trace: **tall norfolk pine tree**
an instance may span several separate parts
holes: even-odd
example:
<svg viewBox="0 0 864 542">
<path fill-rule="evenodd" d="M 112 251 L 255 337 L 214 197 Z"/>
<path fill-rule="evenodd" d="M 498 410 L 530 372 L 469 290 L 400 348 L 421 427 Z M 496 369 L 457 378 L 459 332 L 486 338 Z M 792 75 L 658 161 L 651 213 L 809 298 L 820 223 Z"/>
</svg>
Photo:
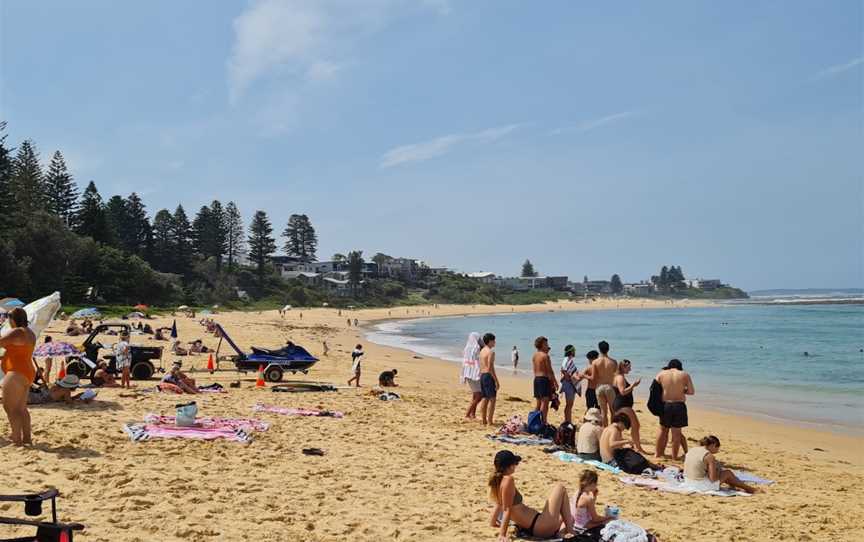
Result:
<svg viewBox="0 0 864 542">
<path fill-rule="evenodd" d="M 21 145 L 12 164 L 12 170 L 10 185 L 14 207 L 11 211 L 14 216 L 25 219 L 32 216 L 35 212 L 45 210 L 45 191 L 43 175 L 39 161 L 38 154 L 32 141 L 26 140 Z"/>
<path fill-rule="evenodd" d="M 11 149 L 6 146 L 6 142 L 7 134 L 5 134 L 6 121 L 0 121 L 0 238 L 4 237 L 4 232 L 8 232 L 12 222 L 11 211 L 13 207 L 11 187 L 11 172 L 12 168 Z"/>
<path fill-rule="evenodd" d="M 316 259 L 317 245 L 317 235 L 307 215 L 300 215 L 294 214 L 289 217 L 289 220 L 283 234 L 285 238 L 284 250 L 287 255 L 298 258 L 303 261 L 312 261 Z"/>
<path fill-rule="evenodd" d="M 241 215 L 235 203 L 232 201 L 225 206 L 224 223 L 226 235 L 226 252 L 229 269 L 232 269 L 238 262 L 244 251 L 245 240 L 243 224 Z"/>
<path fill-rule="evenodd" d="M 82 196 L 75 221 L 76 227 L 75 231 L 81 235 L 88 236 L 98 242 L 107 243 L 112 243 L 112 236 L 109 228 L 104 206 L 100 195 L 94 182 L 90 181 Z"/>
<path fill-rule="evenodd" d="M 59 150 L 54 153 L 44 180 L 44 184 L 48 210 L 60 217 L 69 228 L 73 228 L 78 204 L 78 189 L 71 174 L 69 173 L 62 154 Z"/>
<path fill-rule="evenodd" d="M 249 255 L 249 260 L 255 265 L 259 280 L 263 280 L 266 265 L 270 257 L 276 250 L 276 245 L 275 240 L 272 236 L 272 227 L 265 212 L 260 210 L 255 213 L 250 224 L 248 241 Z"/>
</svg>

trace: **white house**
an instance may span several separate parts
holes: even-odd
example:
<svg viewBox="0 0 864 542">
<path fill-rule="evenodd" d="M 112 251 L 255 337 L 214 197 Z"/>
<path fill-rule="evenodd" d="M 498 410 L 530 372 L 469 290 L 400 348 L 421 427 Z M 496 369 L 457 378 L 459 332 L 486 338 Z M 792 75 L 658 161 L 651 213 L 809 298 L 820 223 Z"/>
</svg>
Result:
<svg viewBox="0 0 864 542">
<path fill-rule="evenodd" d="M 495 284 L 498 280 L 497 276 L 491 272 L 475 272 L 471 273 L 467 273 L 465 276 L 468 278 L 473 279 L 485 284 Z"/>
</svg>

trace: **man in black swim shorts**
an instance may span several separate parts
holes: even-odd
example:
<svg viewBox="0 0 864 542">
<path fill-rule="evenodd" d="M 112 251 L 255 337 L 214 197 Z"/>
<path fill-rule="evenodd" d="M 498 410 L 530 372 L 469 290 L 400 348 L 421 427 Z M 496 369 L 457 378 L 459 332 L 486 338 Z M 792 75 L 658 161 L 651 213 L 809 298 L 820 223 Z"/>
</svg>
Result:
<svg viewBox="0 0 864 542">
<path fill-rule="evenodd" d="M 687 407 L 685 402 L 664 402 L 663 413 L 660 419 L 660 426 L 668 428 L 683 428 L 688 426 L 688 420 Z"/>
<path fill-rule="evenodd" d="M 551 399 L 557 392 L 557 382 L 551 365 L 551 361 L 548 353 L 550 349 L 547 338 L 540 336 L 535 341 L 535 345 L 536 351 L 533 356 L 532 361 L 534 377 L 534 396 L 536 400 L 535 410 L 541 411 L 542 423 L 546 426 L 547 422 L 548 411 Z"/>
<path fill-rule="evenodd" d="M 586 410 L 593 408 L 599 408 L 599 403 L 597 399 L 595 386 L 591 380 L 587 380 L 587 387 L 585 396 L 586 400 Z M 595 359 L 596 360 L 599 356 L 599 352 L 592 350 L 585 355 L 588 361 L 589 368 Z"/>
</svg>

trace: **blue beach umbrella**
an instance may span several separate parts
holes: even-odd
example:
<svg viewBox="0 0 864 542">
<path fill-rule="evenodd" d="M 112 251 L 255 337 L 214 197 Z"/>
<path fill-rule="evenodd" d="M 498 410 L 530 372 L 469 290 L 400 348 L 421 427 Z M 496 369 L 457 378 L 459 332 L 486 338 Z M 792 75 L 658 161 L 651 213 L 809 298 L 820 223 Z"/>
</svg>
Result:
<svg viewBox="0 0 864 542">
<path fill-rule="evenodd" d="M 70 317 L 75 318 L 96 317 L 101 315 L 98 309 L 91 307 L 92 308 L 87 308 L 81 309 L 75 312 Z"/>
<path fill-rule="evenodd" d="M 178 337 L 177 327 L 176 322 L 176 318 L 173 322 L 171 332 L 171 337 L 175 339 Z"/>
<path fill-rule="evenodd" d="M 5 309 L 10 310 L 17 307 L 21 307 L 25 306 L 25 303 L 19 299 L 15 298 L 5 298 L 0 301 L 0 307 Z"/>
</svg>

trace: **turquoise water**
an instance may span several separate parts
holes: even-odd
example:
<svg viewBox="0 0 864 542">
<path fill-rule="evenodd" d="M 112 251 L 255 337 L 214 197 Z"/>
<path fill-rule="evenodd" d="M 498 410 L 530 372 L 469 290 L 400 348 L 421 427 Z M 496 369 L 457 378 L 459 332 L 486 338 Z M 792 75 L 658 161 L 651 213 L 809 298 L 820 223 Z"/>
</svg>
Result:
<svg viewBox="0 0 864 542">
<path fill-rule="evenodd" d="M 534 338 L 539 335 L 549 336 L 554 364 L 559 365 L 565 344 L 574 344 L 581 357 L 601 339 L 611 343 L 611 355 L 618 359 L 627 358 L 633 362 L 633 378 L 642 377 L 643 383 L 637 390 L 638 398 L 647 399 L 649 381 L 670 358 L 679 358 L 693 377 L 697 393 L 691 403 L 710 408 L 841 428 L 864 429 L 864 352 L 864 305 L 773 306 L 725 306 L 705 308 L 528 313 L 402 321 L 381 323 L 367 337 L 374 342 L 409 349 L 425 355 L 458 361 L 469 331 L 492 332 L 497 336 L 497 361 L 500 366 L 509 368 L 512 345 L 518 346 L 521 354 L 520 369 L 529 370 Z"/>
</svg>

